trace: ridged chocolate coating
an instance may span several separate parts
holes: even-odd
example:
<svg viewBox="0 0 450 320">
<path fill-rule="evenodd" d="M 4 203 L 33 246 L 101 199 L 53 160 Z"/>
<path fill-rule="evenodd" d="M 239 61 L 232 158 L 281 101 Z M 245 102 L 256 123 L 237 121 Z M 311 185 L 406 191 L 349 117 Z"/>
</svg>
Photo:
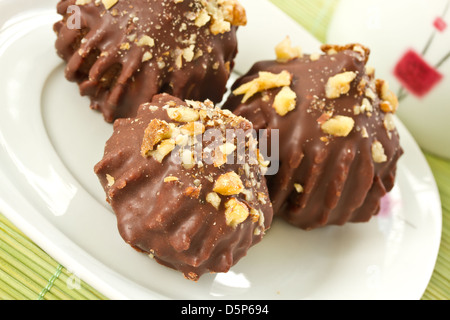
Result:
<svg viewBox="0 0 450 320">
<path fill-rule="evenodd" d="M 213 22 L 217 22 L 212 15 L 205 14 L 206 2 L 214 5 L 212 11 L 217 5 L 217 1 L 189 0 L 178 2 L 171 0 L 120 0 L 112 7 L 107 10 L 100 0 L 78 5 L 79 13 L 70 11 L 71 6 L 76 5 L 76 0 L 61 0 L 57 6 L 57 12 L 64 18 L 53 26 L 58 38 L 55 45 L 58 54 L 67 64 L 65 73 L 68 80 L 78 83 L 81 95 L 90 97 L 92 108 L 101 111 L 106 121 L 111 122 L 118 118 L 135 116 L 140 104 L 150 101 L 155 94 L 166 92 L 183 99 L 222 101 L 237 52 L 236 29 L 246 23 L 245 10 L 234 0 L 226 0 L 227 8 L 217 7 L 227 13 L 224 20 L 218 21 L 224 23 L 225 27 L 212 29 Z M 76 26 L 77 18 L 80 25 Z"/>
<path fill-rule="evenodd" d="M 143 156 L 142 152 L 149 144 L 143 144 L 144 136 L 149 133 L 150 123 L 168 123 L 180 126 L 185 124 L 172 120 L 168 115 L 168 106 L 180 106 L 189 107 L 187 103 L 166 94 L 154 96 L 153 102 L 141 105 L 136 118 L 118 119 L 114 124 L 114 133 L 106 143 L 104 157 L 94 168 L 107 195 L 107 199 L 116 215 L 120 234 L 127 243 L 137 250 L 151 255 L 159 263 L 182 272 L 187 279 L 196 280 L 204 273 L 226 272 L 246 254 L 250 247 L 261 241 L 266 231 L 271 225 L 273 213 L 262 168 L 259 163 L 245 165 L 232 161 L 219 166 L 203 160 L 197 161 L 195 166 L 186 167 L 172 156 L 176 149 L 159 163 L 153 156 Z M 252 124 L 244 119 L 203 104 L 191 102 L 189 108 L 207 113 L 206 119 L 202 117 L 197 123 L 204 123 L 206 135 L 210 129 L 219 130 L 225 138 L 225 130 L 252 130 Z M 216 190 L 218 178 L 232 171 L 239 178 L 244 188 L 239 193 L 235 192 L 229 195 L 225 195 Z M 244 207 L 249 211 L 249 216 L 230 224 L 227 220 L 227 207 L 231 201 Z M 209 138 L 203 137 L 204 144 L 199 150 L 206 152 L 207 148 L 212 146 Z M 170 138 L 178 141 L 186 141 L 180 136 Z M 159 129 L 150 132 L 159 133 L 163 132 Z"/>
<path fill-rule="evenodd" d="M 342 225 L 348 222 L 365 222 L 378 213 L 380 206 L 380 199 L 394 187 L 397 162 L 403 152 L 399 142 L 398 132 L 392 128 L 392 114 L 385 113 L 380 108 L 380 86 L 381 82 L 376 80 L 372 72 L 366 72 L 366 65 L 370 52 L 366 47 L 350 45 L 345 47 L 324 46 L 323 49 L 331 54 L 306 55 L 284 63 L 275 61 L 262 61 L 255 64 L 248 73 L 235 82 L 233 90 L 258 77 L 258 72 L 265 71 L 277 74 L 286 70 L 292 75 L 291 88 L 297 95 L 295 109 L 281 117 L 273 108 L 274 98 L 281 88 L 275 88 L 256 94 L 246 102 L 242 103 L 242 95 L 231 95 L 224 107 L 250 120 L 256 129 L 279 130 L 280 137 L 279 146 L 280 171 L 275 175 L 267 177 L 270 195 L 273 203 L 275 216 L 280 216 L 294 226 L 308 230 L 328 225 Z M 344 72 L 355 72 L 357 77 L 351 82 L 349 92 L 337 98 L 327 98 L 326 89 L 328 79 Z M 341 115 L 354 120 L 354 126 L 348 136 L 340 137 L 325 133 L 321 126 L 331 116 Z M 384 147 L 385 159 L 374 161 L 373 149 L 375 144 Z M 363 102 L 369 102 L 373 110 L 362 111 Z"/>
</svg>

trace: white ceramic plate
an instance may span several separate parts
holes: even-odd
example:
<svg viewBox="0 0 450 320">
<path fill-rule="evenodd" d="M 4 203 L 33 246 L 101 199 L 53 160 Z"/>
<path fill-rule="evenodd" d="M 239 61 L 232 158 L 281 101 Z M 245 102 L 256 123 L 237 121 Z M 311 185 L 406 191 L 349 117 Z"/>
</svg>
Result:
<svg viewBox="0 0 450 320">
<path fill-rule="evenodd" d="M 54 10 L 57 0 L 16 0 L 0 2 L 0 22 L 3 27 L 0 33 L 0 111 L 0 211 L 46 251 L 75 274 L 112 299 L 419 299 L 425 290 L 435 265 L 441 235 L 441 206 L 434 179 L 419 148 L 400 122 L 399 128 L 405 153 L 399 164 L 397 185 L 388 198 L 389 204 L 380 216 L 365 224 L 326 228 L 310 232 L 300 231 L 277 220 L 262 243 L 256 246 L 228 274 L 206 275 L 197 283 L 185 280 L 180 273 L 166 268 L 127 246 L 119 236 L 114 216 L 104 200 L 105 196 L 93 172 L 93 166 L 101 159 L 105 142 L 112 132 L 112 127 L 104 122 L 101 115 L 89 109 L 88 100 L 79 96 L 77 86 L 64 80 L 62 63 L 55 53 L 52 25 L 58 18 Z M 306 51 L 319 51 L 319 45 L 311 36 L 268 2 L 259 0 L 242 0 L 249 13 L 249 26 L 239 32 L 241 43 L 236 71 L 244 73 L 255 60 L 274 58 L 273 47 L 287 34 Z"/>
</svg>

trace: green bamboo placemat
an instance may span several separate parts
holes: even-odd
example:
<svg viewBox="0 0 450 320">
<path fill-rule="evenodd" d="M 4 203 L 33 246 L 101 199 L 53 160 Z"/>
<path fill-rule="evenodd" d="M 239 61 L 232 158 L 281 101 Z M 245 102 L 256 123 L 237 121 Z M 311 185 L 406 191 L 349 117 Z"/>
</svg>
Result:
<svg viewBox="0 0 450 320">
<path fill-rule="evenodd" d="M 427 289 L 423 297 L 424 300 L 446 300 L 450 299 L 450 161 L 441 159 L 431 155 L 426 154 L 426 157 L 435 177 L 436 182 L 438 186 L 441 198 L 443 213 L 443 220 L 441 244 L 434 272 Z"/>
<path fill-rule="evenodd" d="M 0 213 L 0 300 L 108 300 L 104 296 L 69 271 L 42 250 Z M 443 229 L 441 246 L 434 273 L 423 297 L 424 300 L 446 300 L 450 298 L 449 272 L 450 258 L 450 248 L 449 244 L 450 234 L 450 162 L 430 155 L 425 155 L 436 178 L 442 200 L 443 214 Z M 339 0 L 270 0 L 286 12 L 321 41 L 325 42 L 328 23 Z"/>
<path fill-rule="evenodd" d="M 4 216 L 0 214 L 0 300 L 102 300 L 106 299 L 103 295 L 99 293 L 48 255 L 35 244 L 8 220 Z"/>
</svg>

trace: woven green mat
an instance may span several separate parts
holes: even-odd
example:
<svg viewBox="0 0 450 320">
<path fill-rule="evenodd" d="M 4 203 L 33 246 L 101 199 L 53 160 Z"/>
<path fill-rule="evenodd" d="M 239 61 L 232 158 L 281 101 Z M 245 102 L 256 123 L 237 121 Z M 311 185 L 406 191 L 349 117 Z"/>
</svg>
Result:
<svg viewBox="0 0 450 320">
<path fill-rule="evenodd" d="M 38 247 L 24 234 L 2 215 L 0 213 L 0 300 L 108 300 L 104 296 L 69 271 Z M 426 155 L 427 159 L 434 174 L 438 185 L 442 201 L 443 211 L 443 229 L 441 246 L 435 269 L 427 289 L 422 300 L 448 300 L 450 296 L 450 268 L 450 247 L 449 243 L 450 235 L 450 162 L 430 155 Z M 335 0 L 270 0 L 303 26 L 321 41 L 325 42 L 328 24 L 339 1 Z"/>
</svg>

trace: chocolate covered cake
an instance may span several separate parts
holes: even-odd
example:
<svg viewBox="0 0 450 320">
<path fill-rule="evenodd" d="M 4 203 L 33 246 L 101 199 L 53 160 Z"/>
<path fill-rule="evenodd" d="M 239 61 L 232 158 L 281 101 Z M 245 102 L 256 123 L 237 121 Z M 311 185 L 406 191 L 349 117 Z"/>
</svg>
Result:
<svg viewBox="0 0 450 320">
<path fill-rule="evenodd" d="M 119 231 L 124 240 L 137 250 L 148 254 L 161 264 L 181 271 L 187 279 L 196 280 L 204 273 L 226 272 L 244 256 L 250 248 L 261 240 L 272 222 L 273 212 L 263 173 L 268 164 L 261 157 L 251 123 L 243 118 L 217 108 L 210 102 L 183 101 L 168 94 L 155 95 L 151 102 L 141 105 L 135 118 L 119 119 L 114 122 L 114 134 L 106 143 L 104 157 L 94 168 L 106 193 L 106 197 L 117 217 Z"/>
<path fill-rule="evenodd" d="M 276 175 L 267 177 L 270 196 L 274 207 L 274 214 L 283 218 L 294 226 L 308 230 L 328 225 L 342 225 L 348 222 L 366 222 L 379 212 L 381 198 L 394 187 L 397 162 L 403 152 L 399 142 L 399 136 L 395 127 L 394 116 L 398 103 L 396 96 L 390 91 L 386 82 L 375 78 L 374 69 L 367 66 L 370 50 L 358 44 L 343 46 L 323 45 L 321 53 L 305 55 L 300 48 L 293 47 L 287 37 L 276 49 L 277 59 L 272 61 L 262 61 L 255 64 L 248 73 L 236 81 L 232 88 L 233 93 L 223 107 L 251 121 L 256 129 L 279 130 L 279 144 L 271 146 L 273 152 L 278 150 L 280 169 Z"/>
<path fill-rule="evenodd" d="M 109 123 L 118 118 L 135 116 L 139 105 L 150 101 L 156 93 L 168 93 L 183 99 L 221 101 L 226 90 L 226 85 L 234 65 L 234 59 L 237 52 L 236 32 L 238 27 L 246 24 L 246 16 L 244 8 L 235 0 L 61 0 L 57 6 L 57 12 L 64 17 L 53 26 L 57 36 L 56 45 L 57 53 L 66 63 L 65 75 L 68 80 L 78 83 L 81 95 L 90 97 L 91 107 L 100 111 Z"/>
</svg>

